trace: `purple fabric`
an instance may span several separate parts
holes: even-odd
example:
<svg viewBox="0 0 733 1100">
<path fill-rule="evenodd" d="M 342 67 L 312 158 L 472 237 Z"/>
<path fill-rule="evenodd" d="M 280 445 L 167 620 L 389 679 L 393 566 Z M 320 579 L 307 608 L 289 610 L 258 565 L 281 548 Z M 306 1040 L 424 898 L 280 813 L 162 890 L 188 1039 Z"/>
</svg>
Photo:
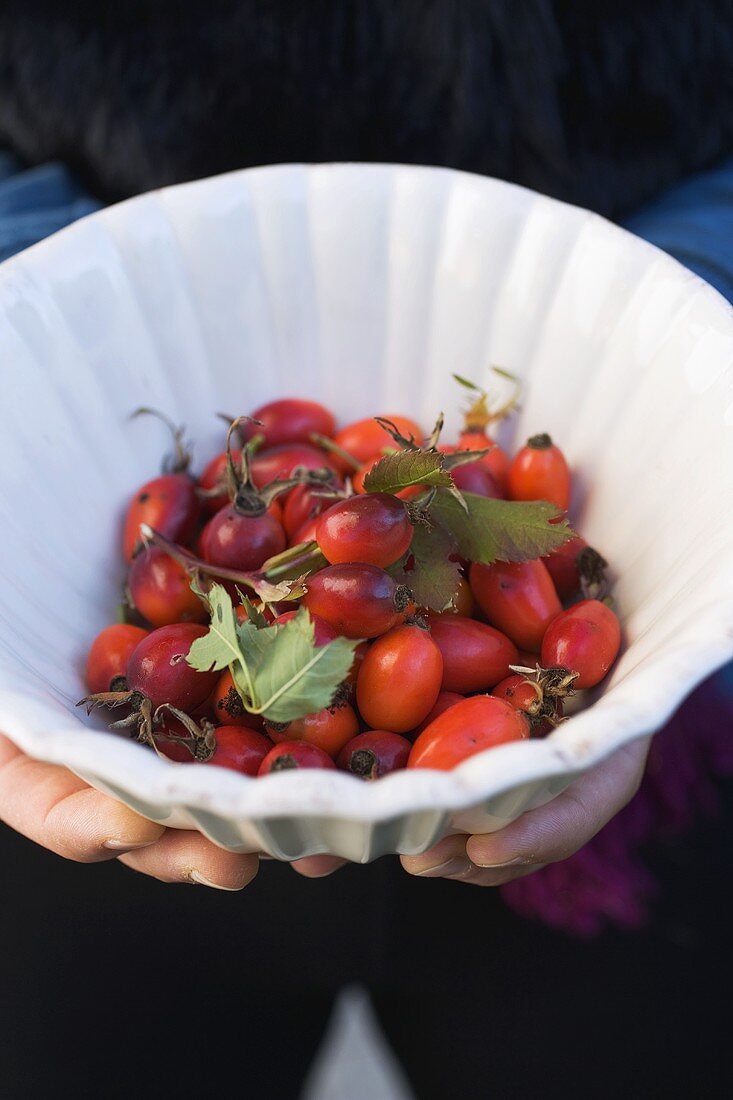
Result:
<svg viewBox="0 0 733 1100">
<path fill-rule="evenodd" d="M 719 793 L 715 778 L 733 775 L 733 679 L 730 668 L 705 682 L 689 697 L 663 731 L 654 737 L 644 780 L 635 798 L 586 846 L 563 863 L 554 864 L 502 888 L 503 897 L 517 913 L 540 920 L 553 927 L 583 937 L 596 935 L 609 924 L 631 931 L 647 922 L 651 905 L 660 888 L 645 863 L 644 850 L 656 839 L 673 837 L 690 828 L 702 816 L 714 815 L 719 809 Z"/>
</svg>

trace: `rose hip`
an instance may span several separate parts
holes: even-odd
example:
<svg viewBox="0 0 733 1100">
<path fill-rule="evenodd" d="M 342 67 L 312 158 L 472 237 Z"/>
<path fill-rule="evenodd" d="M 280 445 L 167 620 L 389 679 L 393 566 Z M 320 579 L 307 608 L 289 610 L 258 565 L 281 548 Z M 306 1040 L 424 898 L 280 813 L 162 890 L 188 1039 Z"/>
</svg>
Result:
<svg viewBox="0 0 733 1100">
<path fill-rule="evenodd" d="M 367 418 L 352 423 L 341 429 L 335 436 L 336 444 L 359 462 L 364 463 L 381 455 L 384 449 L 395 447 L 395 442 L 388 432 L 373 418 Z M 413 437 L 420 443 L 424 434 L 420 426 L 412 418 L 396 415 L 389 415 L 384 418 L 390 421 L 405 438 Z M 334 454 L 332 460 L 341 463 L 341 470 L 344 474 L 353 472 Z"/>
<path fill-rule="evenodd" d="M 542 643 L 541 660 L 543 666 L 563 668 L 578 674 L 572 686 L 578 689 L 590 688 L 599 683 L 606 675 L 618 654 L 621 640 L 620 624 L 616 614 L 605 604 L 596 600 L 584 600 L 558 615 L 549 626 Z"/>
<path fill-rule="evenodd" d="M 551 731 L 563 714 L 562 700 L 545 694 L 540 684 L 522 674 L 514 674 L 501 681 L 492 691 L 492 695 L 503 700 L 526 714 L 530 722 L 531 731 L 534 736 L 543 736 Z"/>
<path fill-rule="evenodd" d="M 408 762 L 408 768 L 427 768 L 449 770 L 471 756 L 504 743 L 529 738 L 530 726 L 526 715 L 512 707 L 504 701 L 491 696 L 482 695 L 461 701 L 448 709 L 421 733 L 413 745 Z"/>
<path fill-rule="evenodd" d="M 304 741 L 321 749 L 330 756 L 335 758 L 343 746 L 357 734 L 359 729 L 358 719 L 352 707 L 346 703 L 340 703 L 284 724 L 276 724 L 265 722 L 265 730 L 274 742 Z"/>
<path fill-rule="evenodd" d="M 339 753 L 337 763 L 338 767 L 366 780 L 377 779 L 388 773 L 405 767 L 412 747 L 410 741 L 396 733 L 380 730 L 372 730 L 358 735 L 348 742 Z"/>
<path fill-rule="evenodd" d="M 404 733 L 412 729 L 425 718 L 437 700 L 443 674 L 443 660 L 440 649 L 428 631 L 418 626 L 405 625 L 394 628 L 377 639 L 370 647 L 363 661 L 358 675 L 356 696 L 359 711 L 364 721 L 374 729 L 390 730 L 394 733 Z"/>
<path fill-rule="evenodd" d="M 287 544 L 285 534 L 280 523 L 268 510 L 258 515 L 243 515 L 232 505 L 227 505 L 209 520 L 200 535 L 199 548 L 202 558 L 211 564 L 236 570 L 256 570 L 270 557 L 277 555 L 285 549 Z"/>
<path fill-rule="evenodd" d="M 337 632 L 325 620 L 318 616 L 311 614 L 310 617 L 314 627 L 314 642 L 316 646 L 323 646 L 334 640 L 338 637 Z M 281 625 L 293 620 L 297 617 L 297 610 L 293 610 L 281 614 L 274 620 L 275 624 Z"/>
<path fill-rule="evenodd" d="M 488 690 L 508 675 L 510 665 L 516 663 L 517 649 L 508 637 L 492 626 L 448 612 L 441 614 L 430 613 L 428 617 L 432 638 L 440 650 L 443 658 L 443 673 L 441 690 L 466 694 Z"/>
<path fill-rule="evenodd" d="M 330 456 L 312 446 L 301 443 L 296 444 L 287 444 L 256 452 L 251 461 L 252 480 L 257 487 L 261 488 L 273 481 L 290 477 L 295 469 L 300 468 L 314 470 L 333 470 L 334 466 Z"/>
<path fill-rule="evenodd" d="M 492 476 L 502 495 L 505 493 L 510 460 L 504 450 L 488 435 L 484 431 L 469 430 L 462 433 L 459 439 L 458 450 L 484 450 L 488 448 L 492 448 L 488 453 L 477 460 L 480 464 L 484 466 Z"/>
<path fill-rule="evenodd" d="M 554 504 L 563 512 L 569 508 L 571 489 L 571 477 L 567 463 L 560 449 L 554 445 L 549 435 L 543 433 L 530 438 L 525 446 L 519 451 L 510 464 L 507 482 L 510 499 L 521 501 L 536 501 L 545 500 Z"/>
<path fill-rule="evenodd" d="M 481 461 L 477 461 L 453 468 L 451 471 L 456 487 L 462 491 L 469 492 L 485 497 L 494 498 L 503 498 L 503 493 L 494 476 Z"/>
<path fill-rule="evenodd" d="M 282 398 L 267 403 L 261 406 L 252 413 L 252 418 L 260 423 L 241 422 L 240 434 L 244 441 L 259 435 L 264 436 L 264 443 L 268 447 L 300 442 L 309 443 L 313 434 L 318 434 L 325 437 L 332 437 L 335 431 L 335 419 L 332 413 L 320 403 L 302 398 Z"/>
<path fill-rule="evenodd" d="M 441 691 L 438 696 L 435 704 L 421 723 L 415 727 L 411 735 L 413 741 L 429 725 L 439 716 L 451 707 L 465 698 L 465 696 L 457 692 L 445 691 Z"/>
<path fill-rule="evenodd" d="M 129 658 L 127 669 L 129 690 L 138 692 L 150 700 L 153 708 L 169 703 L 187 713 L 205 702 L 215 687 L 219 676 L 218 672 L 198 672 L 188 664 L 186 658 L 193 642 L 207 633 L 206 627 L 188 623 L 159 627 L 140 641 Z"/>
<path fill-rule="evenodd" d="M 227 669 L 220 673 L 212 697 L 212 708 L 215 720 L 225 725 L 250 728 L 258 730 L 263 728 L 262 719 L 248 712 L 234 682 L 231 671 Z"/>
<path fill-rule="evenodd" d="M 489 566 L 475 563 L 470 567 L 469 578 L 474 597 L 489 622 L 508 636 L 520 648 L 538 652 L 547 626 L 563 609 L 549 573 L 541 560 L 533 560 L 520 563 L 497 562 Z"/>
<path fill-rule="evenodd" d="M 165 626 L 178 622 L 206 622 L 209 617 L 208 610 L 200 598 L 191 590 L 191 579 L 186 569 L 163 550 L 155 546 L 148 546 L 138 552 L 131 563 L 127 582 L 132 604 L 143 617 L 155 627 Z"/>
<path fill-rule="evenodd" d="M 275 772 L 301 768 L 335 769 L 335 764 L 332 758 L 320 748 L 305 741 L 297 741 L 293 740 L 280 743 L 270 750 L 259 767 L 258 774 L 262 776 Z"/>
<path fill-rule="evenodd" d="M 148 631 L 137 626 L 126 624 L 113 624 L 103 629 L 94 639 L 88 655 L 86 667 L 86 682 L 90 695 L 117 689 L 124 690 L 125 684 L 114 684 L 115 680 L 126 679 L 127 669 L 130 656 L 140 642 L 148 635 Z"/>
<path fill-rule="evenodd" d="M 256 776 L 262 763 L 272 748 L 272 742 L 264 735 L 251 729 L 238 726 L 220 726 L 215 731 L 216 746 L 212 755 L 205 763 L 211 765 L 227 768 L 251 776 Z"/>
<path fill-rule="evenodd" d="M 409 548 L 413 535 L 413 528 L 406 505 L 391 494 L 370 493 L 334 503 L 318 517 L 316 525 L 316 538 L 322 553 L 331 564 L 361 562 L 385 568 L 397 561 Z"/>
<path fill-rule="evenodd" d="M 186 545 L 194 537 L 200 513 L 200 504 L 194 481 L 185 472 L 159 476 L 142 486 L 129 505 L 124 523 L 123 546 L 125 560 L 130 561 L 141 542 L 140 529 L 141 524 L 146 524 L 170 540 Z"/>
<path fill-rule="evenodd" d="M 373 565 L 356 563 L 327 566 L 307 579 L 307 591 L 302 601 L 312 614 L 321 616 L 340 634 L 348 638 L 372 638 L 384 633 L 392 627 L 409 602 L 409 592 L 382 569 Z"/>
<path fill-rule="evenodd" d="M 321 494 L 325 491 L 337 488 L 340 483 L 335 480 L 329 483 L 324 483 L 323 488 L 317 489 L 305 484 L 297 486 L 288 493 L 283 511 L 283 525 L 288 539 L 293 539 L 297 532 L 309 521 L 314 520 L 334 502 Z"/>
</svg>

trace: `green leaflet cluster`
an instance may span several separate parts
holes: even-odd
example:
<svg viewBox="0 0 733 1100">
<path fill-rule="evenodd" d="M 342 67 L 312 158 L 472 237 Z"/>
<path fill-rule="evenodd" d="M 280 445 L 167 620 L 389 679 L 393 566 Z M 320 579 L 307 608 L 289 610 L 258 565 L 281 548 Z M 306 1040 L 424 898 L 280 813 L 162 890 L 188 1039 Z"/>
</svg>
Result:
<svg viewBox="0 0 733 1100">
<path fill-rule="evenodd" d="M 239 624 L 230 596 L 221 585 L 213 585 L 208 594 L 211 610 L 211 624 L 207 634 L 192 644 L 187 660 L 191 666 L 199 671 L 230 669 L 237 688 L 248 711 L 274 722 L 287 722 L 330 705 L 339 686 L 348 675 L 358 641 L 339 638 L 321 647 L 315 645 L 313 623 L 307 610 L 302 607 L 294 619 L 285 624 L 264 626 L 250 619 Z"/>
</svg>

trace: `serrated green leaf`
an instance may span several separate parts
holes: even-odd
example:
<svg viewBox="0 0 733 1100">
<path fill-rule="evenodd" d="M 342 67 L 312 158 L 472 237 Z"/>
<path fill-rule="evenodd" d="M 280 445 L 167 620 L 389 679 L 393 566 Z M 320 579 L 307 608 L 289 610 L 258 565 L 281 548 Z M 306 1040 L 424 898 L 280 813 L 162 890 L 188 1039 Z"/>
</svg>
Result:
<svg viewBox="0 0 733 1100">
<path fill-rule="evenodd" d="M 260 608 L 256 608 L 249 598 L 245 594 L 238 590 L 240 598 L 240 602 L 247 616 L 247 620 L 251 623 L 258 629 L 264 629 L 268 625 L 267 620 Z"/>
<path fill-rule="evenodd" d="M 453 483 L 450 475 L 443 467 L 443 455 L 435 451 L 408 450 L 387 455 L 374 465 L 364 479 L 364 489 L 369 492 L 395 493 L 403 489 L 418 485 L 429 487 L 451 487 Z"/>
<path fill-rule="evenodd" d="M 214 583 L 208 593 L 208 599 L 211 610 L 211 619 L 208 633 L 192 643 L 187 658 L 187 663 L 198 671 L 222 670 L 229 667 L 236 685 L 246 703 L 252 696 L 252 685 L 250 673 L 241 648 L 237 621 L 231 598 L 223 586 Z M 247 623 L 252 629 L 256 633 L 257 629 L 253 624 Z"/>
<path fill-rule="evenodd" d="M 399 583 L 406 584 L 411 590 L 418 606 L 440 612 L 450 608 L 457 593 L 460 579 L 460 564 L 449 557 L 456 549 L 455 540 L 449 532 L 440 527 L 429 528 L 424 525 L 416 525 L 410 549 L 402 560 L 388 570 Z M 412 566 L 408 571 L 405 567 L 408 563 Z"/>
<path fill-rule="evenodd" d="M 448 531 L 454 536 L 459 553 L 468 560 L 488 564 L 498 560 L 516 562 L 531 560 L 549 554 L 574 536 L 566 520 L 556 523 L 549 522 L 560 514 L 556 506 L 547 502 L 515 502 L 483 497 L 467 492 L 462 494 L 467 509 L 447 491 L 439 490 L 431 503 L 429 514 L 434 523 Z"/>
<path fill-rule="evenodd" d="M 350 670 L 358 640 L 339 638 L 321 647 L 315 646 L 313 622 L 307 610 L 302 607 L 295 618 L 287 623 L 259 628 L 251 621 L 237 622 L 231 599 L 223 586 L 213 585 L 209 594 L 212 616 L 209 632 L 191 645 L 187 662 L 198 671 L 229 668 L 247 710 L 275 722 L 287 722 L 322 709 L 331 703 L 338 688 Z"/>
<path fill-rule="evenodd" d="M 213 584 L 208 594 L 211 611 L 211 621 L 208 633 L 192 642 L 186 662 L 198 671 L 222 670 L 234 661 L 239 659 L 239 645 L 237 633 L 237 622 L 230 596 L 221 585 Z"/>
<path fill-rule="evenodd" d="M 247 647 L 247 662 L 253 664 L 253 704 L 250 709 L 273 722 L 288 722 L 326 707 L 332 702 L 337 689 L 347 676 L 353 662 L 353 653 L 359 641 L 339 637 L 325 646 L 315 647 L 313 623 L 306 609 L 301 609 L 295 618 L 287 623 L 256 632 L 256 642 L 251 632 L 243 642 Z M 254 641 L 258 651 L 253 663 L 249 646 Z"/>
<path fill-rule="evenodd" d="M 493 451 L 497 449 L 497 445 L 493 444 L 488 447 L 480 450 L 458 450 L 454 452 L 446 454 L 444 458 L 444 469 L 449 470 L 478 461 Z"/>
</svg>

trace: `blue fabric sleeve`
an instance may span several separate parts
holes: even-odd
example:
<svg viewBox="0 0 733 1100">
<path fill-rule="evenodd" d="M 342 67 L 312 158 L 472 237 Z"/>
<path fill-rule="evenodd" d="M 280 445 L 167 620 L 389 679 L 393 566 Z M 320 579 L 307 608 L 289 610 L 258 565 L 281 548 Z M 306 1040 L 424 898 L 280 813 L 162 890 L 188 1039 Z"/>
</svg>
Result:
<svg viewBox="0 0 733 1100">
<path fill-rule="evenodd" d="M 733 159 L 712 170 L 697 175 L 668 191 L 626 219 L 625 227 L 669 253 L 697 273 L 733 302 Z M 68 169 L 58 162 L 25 170 L 12 154 L 0 150 L 0 261 L 98 208 L 103 205 L 86 192 Z"/>
<path fill-rule="evenodd" d="M 733 158 L 715 169 L 697 175 L 668 191 L 635 213 L 625 221 L 625 227 L 669 253 L 720 291 L 729 301 L 733 302 Z"/>
<path fill-rule="evenodd" d="M 101 204 L 85 192 L 69 170 L 61 164 L 53 163 L 25 170 L 12 155 L 0 150 L 0 261 L 33 244 L 77 219 L 99 208 Z"/>
</svg>

